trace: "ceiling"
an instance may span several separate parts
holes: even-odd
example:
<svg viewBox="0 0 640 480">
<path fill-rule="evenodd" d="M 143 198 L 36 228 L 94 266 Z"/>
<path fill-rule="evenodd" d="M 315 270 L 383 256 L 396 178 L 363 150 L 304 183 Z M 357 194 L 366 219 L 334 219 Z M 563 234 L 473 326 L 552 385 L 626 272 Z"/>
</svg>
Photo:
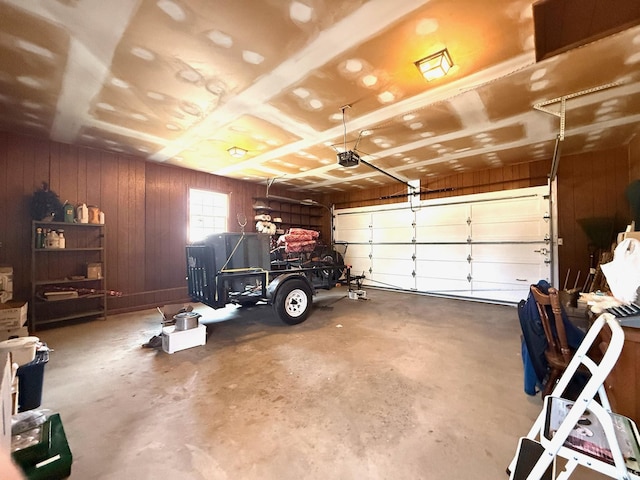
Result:
<svg viewBox="0 0 640 480">
<path fill-rule="evenodd" d="M 148 160 L 260 183 L 272 181 L 291 190 L 326 193 L 368 188 L 404 180 L 429 178 L 552 158 L 556 136 L 563 132 L 562 155 L 625 146 L 640 130 L 640 28 L 637 22 L 589 38 L 561 53 L 543 56 L 536 49 L 533 1 L 523 0 L 57 0 L 0 0 L 0 129 L 142 157 Z M 427 83 L 413 62 L 446 47 L 455 64 L 446 77 Z M 337 165 L 336 152 L 344 148 L 355 149 L 367 163 L 348 168 Z M 547 14 L 547 28 L 555 18 L 562 32 L 576 26 L 572 15 L 554 16 Z M 602 17 L 601 12 L 582 8 L 582 25 Z M 233 145 L 247 150 L 245 157 L 235 159 L 226 151 Z M 559 114 L 565 96 L 564 129 Z M 550 111 L 533 108 L 540 103 Z"/>
</svg>

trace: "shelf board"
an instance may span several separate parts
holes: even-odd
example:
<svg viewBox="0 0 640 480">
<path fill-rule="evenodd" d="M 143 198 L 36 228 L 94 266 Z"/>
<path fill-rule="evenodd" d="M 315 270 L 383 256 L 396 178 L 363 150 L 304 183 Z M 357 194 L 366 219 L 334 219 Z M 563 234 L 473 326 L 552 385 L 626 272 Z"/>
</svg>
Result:
<svg viewBox="0 0 640 480">
<path fill-rule="evenodd" d="M 303 203 L 303 200 L 299 200 L 293 199 L 289 200 L 285 199 L 268 197 L 254 197 L 254 200 L 267 203 L 270 202 L 283 204 L 290 205 L 297 205 L 305 207 L 318 208 L 322 207 L 322 205 L 316 204 Z"/>
<path fill-rule="evenodd" d="M 34 285 L 44 285 L 65 284 L 71 284 L 83 282 L 90 282 L 101 281 L 105 278 L 83 278 L 81 279 L 62 279 L 40 280 L 35 282 Z"/>
<path fill-rule="evenodd" d="M 104 316 L 105 310 L 101 309 L 102 310 L 96 310 L 81 312 L 73 314 L 62 316 L 36 320 L 35 325 L 41 325 L 53 323 L 57 323 L 75 319 L 84 318 Z"/>
<path fill-rule="evenodd" d="M 38 252 L 55 252 L 76 251 L 74 252 L 83 251 L 101 251 L 105 249 L 102 247 L 83 247 L 81 248 L 33 248 L 33 251 Z"/>
<path fill-rule="evenodd" d="M 86 299 L 103 298 L 106 294 L 90 294 L 88 295 L 81 295 L 77 297 L 60 299 L 56 300 L 41 300 L 36 303 L 42 305 L 57 303 L 68 301 L 74 301 Z"/>
<path fill-rule="evenodd" d="M 264 205 L 253 205 L 252 208 L 257 211 L 272 211 L 275 210 L 271 207 Z"/>
<path fill-rule="evenodd" d="M 60 226 L 79 227 L 83 228 L 88 227 L 104 227 L 106 224 L 84 223 L 61 222 L 57 222 L 37 221 L 32 221 L 34 225 L 45 226 L 50 226 L 48 225 L 56 226 Z"/>
</svg>

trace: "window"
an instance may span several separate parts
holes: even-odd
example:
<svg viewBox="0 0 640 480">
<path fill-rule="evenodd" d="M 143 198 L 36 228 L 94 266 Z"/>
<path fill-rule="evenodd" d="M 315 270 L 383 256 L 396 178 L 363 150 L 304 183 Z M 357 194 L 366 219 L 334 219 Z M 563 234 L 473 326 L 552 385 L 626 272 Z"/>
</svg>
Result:
<svg viewBox="0 0 640 480">
<path fill-rule="evenodd" d="M 189 194 L 189 217 L 188 234 L 189 242 L 195 242 L 200 241 L 212 234 L 219 233 L 227 231 L 228 207 L 228 195 L 209 191 L 194 189 L 190 189 Z"/>
</svg>

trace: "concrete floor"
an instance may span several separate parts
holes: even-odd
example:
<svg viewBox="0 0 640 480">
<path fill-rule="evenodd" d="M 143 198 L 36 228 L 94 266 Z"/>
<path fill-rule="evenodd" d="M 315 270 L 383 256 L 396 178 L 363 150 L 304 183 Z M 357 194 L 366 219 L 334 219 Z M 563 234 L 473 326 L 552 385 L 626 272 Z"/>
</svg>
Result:
<svg viewBox="0 0 640 480">
<path fill-rule="evenodd" d="M 160 330 L 160 314 L 154 310 L 111 316 L 105 320 L 41 331 L 36 334 L 54 350 L 45 369 L 42 407 L 60 413 L 74 458 L 71 480 L 194 479 L 236 480 L 253 479 L 506 479 L 505 469 L 514 454 L 518 437 L 526 433 L 541 408 L 541 400 L 524 394 L 519 329 L 516 308 L 368 289 L 368 300 L 350 300 L 344 287 L 319 293 L 308 321 L 297 326 L 285 326 L 269 307 L 212 309 L 194 304 L 208 330 L 207 345 L 170 354 L 140 346 Z M 602 478 L 584 471 L 575 473 L 572 478 Z"/>
</svg>

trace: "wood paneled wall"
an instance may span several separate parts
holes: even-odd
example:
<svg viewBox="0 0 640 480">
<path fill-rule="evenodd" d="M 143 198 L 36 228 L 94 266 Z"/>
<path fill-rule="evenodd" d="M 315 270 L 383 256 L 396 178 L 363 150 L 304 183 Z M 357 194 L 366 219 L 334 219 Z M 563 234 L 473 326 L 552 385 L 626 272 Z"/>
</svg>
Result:
<svg viewBox="0 0 640 480">
<path fill-rule="evenodd" d="M 29 294 L 31 241 L 29 203 L 33 192 L 46 180 L 63 202 L 96 204 L 105 212 L 107 228 L 107 288 L 124 293 L 121 297 L 109 299 L 109 309 L 114 312 L 146 308 L 170 302 L 187 300 L 184 251 L 187 235 L 187 197 L 189 188 L 200 188 L 231 194 L 230 231 L 241 231 L 235 219 L 238 212 L 253 220 L 253 197 L 265 197 L 266 186 L 144 161 L 140 158 L 77 147 L 0 132 L 0 263 L 14 268 L 14 297 L 26 300 Z M 630 211 L 624 192 L 631 179 L 637 177 L 640 143 L 636 140 L 628 147 L 561 158 L 558 173 L 559 235 L 564 239 L 559 258 L 560 278 L 568 270 L 586 272 L 589 266 L 588 239 L 576 219 L 613 216 L 618 230 L 630 221 Z M 546 183 L 550 160 L 470 173 L 463 173 L 437 179 L 422 178 L 422 187 L 433 191 L 422 195 L 425 199 L 542 185 Z M 406 201 L 405 189 L 400 183 L 381 188 L 337 194 L 315 199 L 322 203 L 343 208 Z M 272 187 L 269 193 L 294 198 L 309 198 L 308 193 L 303 196 Z M 323 223 L 323 237 L 328 239 L 330 218 L 328 211 Z M 252 223 L 247 225 L 247 231 L 254 231 Z"/>
<path fill-rule="evenodd" d="M 630 173 L 630 177 L 631 181 L 640 180 L 640 135 L 636 135 L 631 141 L 629 145 L 629 151 Z"/>
<path fill-rule="evenodd" d="M 0 265 L 11 265 L 14 270 L 14 298 L 28 300 L 30 288 L 31 228 L 29 205 L 33 193 L 45 180 L 62 201 L 99 206 L 105 213 L 107 241 L 106 263 L 107 289 L 122 292 L 122 297 L 109 297 L 108 308 L 113 313 L 151 307 L 170 302 L 188 301 L 186 286 L 185 247 L 187 240 L 187 210 L 189 188 L 199 188 L 231 194 L 229 231 L 241 231 L 235 217 L 240 213 L 248 217 L 247 232 L 255 231 L 253 219 L 253 197 L 265 197 L 266 186 L 144 161 L 140 158 L 34 139 L 29 137 L 0 132 Z M 294 198 L 309 198 L 308 194 L 301 196 L 272 187 L 269 193 Z"/>
<path fill-rule="evenodd" d="M 563 245 L 559 247 L 559 277 L 563 283 L 569 270 L 571 271 L 569 285 L 572 286 L 579 270 L 582 276 L 579 284 L 583 285 L 590 266 L 590 253 L 593 249 L 587 231 L 581 224 L 612 224 L 610 242 L 614 241 L 617 233 L 623 230 L 631 220 L 630 208 L 625 193 L 626 189 L 630 182 L 629 150 L 626 146 L 615 149 L 564 156 L 560 160 L 558 170 L 558 236 L 563 239 Z"/>
</svg>

